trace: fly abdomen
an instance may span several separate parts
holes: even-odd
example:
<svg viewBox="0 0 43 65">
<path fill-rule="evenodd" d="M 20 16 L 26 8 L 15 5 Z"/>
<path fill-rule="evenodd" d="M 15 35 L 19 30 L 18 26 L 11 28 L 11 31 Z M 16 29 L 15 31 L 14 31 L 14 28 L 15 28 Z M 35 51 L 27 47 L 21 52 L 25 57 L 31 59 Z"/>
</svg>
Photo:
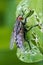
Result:
<svg viewBox="0 0 43 65">
<path fill-rule="evenodd" d="M 16 42 L 17 42 L 19 47 L 22 47 L 23 43 L 23 39 L 24 41 L 23 37 L 24 39 L 23 34 L 21 30 L 17 36 L 17 38 Z"/>
<path fill-rule="evenodd" d="M 17 40 L 16 41 L 17 47 L 18 47 L 22 50 L 24 51 L 24 45 L 23 47 L 24 40 L 22 32 L 21 34 L 20 32 L 17 36 Z"/>
</svg>

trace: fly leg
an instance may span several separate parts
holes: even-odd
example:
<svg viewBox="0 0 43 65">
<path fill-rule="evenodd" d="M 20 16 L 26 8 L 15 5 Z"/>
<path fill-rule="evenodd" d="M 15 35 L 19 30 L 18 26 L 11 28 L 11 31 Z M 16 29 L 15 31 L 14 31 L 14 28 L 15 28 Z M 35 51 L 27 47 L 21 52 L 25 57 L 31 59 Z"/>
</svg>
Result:
<svg viewBox="0 0 43 65">
<path fill-rule="evenodd" d="M 29 40 L 25 39 L 26 42 L 28 43 L 30 50 L 32 49 L 30 44 Z"/>
<path fill-rule="evenodd" d="M 29 29 L 26 28 L 28 33 L 32 28 L 39 26 L 39 24 L 35 24 L 37 25 L 34 25 L 30 27 L 28 27 Z"/>
<path fill-rule="evenodd" d="M 30 10 L 24 19 L 23 25 L 25 25 L 27 21 L 27 18 L 31 16 L 32 14 L 33 16 L 34 10 Z M 21 16 L 25 15 L 24 11 L 22 10 L 23 15 Z"/>
<path fill-rule="evenodd" d="M 29 40 L 27 40 L 25 39 L 29 46 L 29 47 L 31 51 L 31 46 Z"/>
</svg>

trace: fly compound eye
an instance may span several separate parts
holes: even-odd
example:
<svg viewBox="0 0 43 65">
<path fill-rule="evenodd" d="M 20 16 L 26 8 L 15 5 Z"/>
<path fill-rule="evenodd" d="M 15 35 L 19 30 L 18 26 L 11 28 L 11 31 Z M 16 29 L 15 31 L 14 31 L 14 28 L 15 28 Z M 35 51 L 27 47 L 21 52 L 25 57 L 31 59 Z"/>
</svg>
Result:
<svg viewBox="0 0 43 65">
<path fill-rule="evenodd" d="M 22 21 L 23 19 L 22 15 L 21 17 L 20 15 L 17 19 L 19 20 L 17 21 Z"/>
</svg>

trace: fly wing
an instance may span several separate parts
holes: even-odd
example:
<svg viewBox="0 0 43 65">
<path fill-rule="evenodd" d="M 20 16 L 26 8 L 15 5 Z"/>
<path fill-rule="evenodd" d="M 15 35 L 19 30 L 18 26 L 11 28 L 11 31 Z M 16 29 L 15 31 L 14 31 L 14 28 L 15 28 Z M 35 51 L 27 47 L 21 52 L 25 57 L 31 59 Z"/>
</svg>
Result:
<svg viewBox="0 0 43 65">
<path fill-rule="evenodd" d="M 13 49 L 14 47 L 14 43 L 16 40 L 17 33 L 16 35 L 16 33 L 20 30 L 16 30 L 18 29 L 19 22 L 17 20 L 14 26 L 14 27 L 11 38 L 10 45 L 10 49 Z"/>
<path fill-rule="evenodd" d="M 15 36 L 15 32 L 12 32 L 12 34 L 10 42 L 10 49 L 13 49 L 14 48 Z"/>
<path fill-rule="evenodd" d="M 13 49 L 14 47 L 14 43 L 16 39 L 16 35 L 17 25 L 17 20 L 15 24 L 14 25 L 14 26 L 11 37 L 10 44 L 10 49 Z"/>
</svg>

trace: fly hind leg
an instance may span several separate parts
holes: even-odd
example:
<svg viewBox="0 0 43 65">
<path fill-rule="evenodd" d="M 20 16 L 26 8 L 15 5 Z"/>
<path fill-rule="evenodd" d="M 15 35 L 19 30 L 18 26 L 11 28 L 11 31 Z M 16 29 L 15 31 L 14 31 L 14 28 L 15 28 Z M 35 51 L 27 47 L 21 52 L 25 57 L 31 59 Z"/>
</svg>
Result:
<svg viewBox="0 0 43 65">
<path fill-rule="evenodd" d="M 30 44 L 29 40 L 25 39 L 26 42 L 28 43 L 30 50 L 32 49 Z"/>
</svg>

